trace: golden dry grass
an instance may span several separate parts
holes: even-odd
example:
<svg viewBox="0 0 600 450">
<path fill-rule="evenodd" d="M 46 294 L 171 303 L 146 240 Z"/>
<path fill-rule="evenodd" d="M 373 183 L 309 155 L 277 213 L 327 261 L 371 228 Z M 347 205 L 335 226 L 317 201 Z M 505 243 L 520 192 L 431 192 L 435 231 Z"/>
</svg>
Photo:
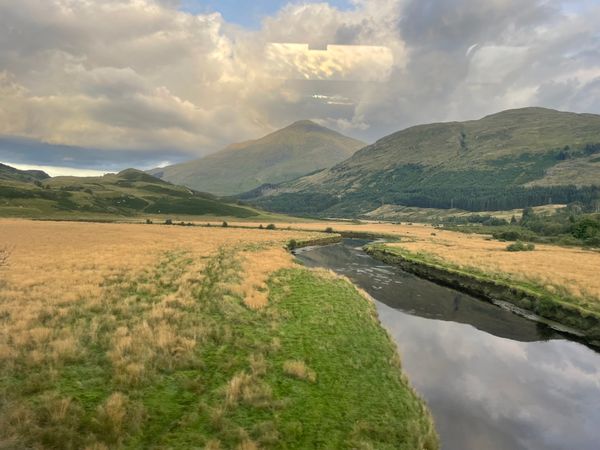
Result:
<svg viewBox="0 0 600 450">
<path fill-rule="evenodd" d="M 232 327 L 218 328 L 200 319 L 196 313 L 199 298 L 220 298 L 227 295 L 240 297 L 248 308 L 258 309 L 266 305 L 268 297 L 267 279 L 272 272 L 292 265 L 292 258 L 283 248 L 289 240 L 315 239 L 317 233 L 221 228 L 182 227 L 153 225 L 40 222 L 21 220 L 0 220 L 0 248 L 11 248 L 10 258 L 0 272 L 0 375 L 5 378 L 24 372 L 39 375 L 29 380 L 35 393 L 36 383 L 47 388 L 61 380 L 63 368 L 72 363 L 83 364 L 94 361 L 110 364 L 112 392 L 96 410 L 93 422 L 105 441 L 90 444 L 89 448 L 118 445 L 122 436 L 139 424 L 143 416 L 139 401 L 129 399 L 125 392 L 156 377 L 160 371 L 196 364 L 197 350 L 209 339 L 232 339 Z M 42 407 L 22 404 L 3 389 L 0 413 L 0 442 L 18 442 L 23 433 L 41 423 L 62 424 L 66 429 L 80 414 L 68 396 L 50 396 L 41 400 Z M 271 400 L 268 388 L 256 381 L 264 371 L 264 358 L 257 354 L 250 363 L 252 384 L 233 379 L 227 400 L 262 405 Z"/>
<path fill-rule="evenodd" d="M 317 375 L 316 375 L 315 371 L 308 367 L 304 361 L 296 360 L 289 360 L 284 362 L 283 367 L 284 373 L 285 373 L 295 378 L 308 381 L 313 383 L 316 382 Z"/>
<path fill-rule="evenodd" d="M 233 287 L 232 290 L 237 293 L 244 299 L 244 303 L 251 309 L 259 309 L 265 307 L 268 301 L 268 292 L 267 281 L 270 274 L 282 268 L 292 267 L 293 263 L 293 259 L 291 255 L 280 248 L 270 248 L 268 249 L 251 252 L 246 251 L 241 254 L 242 262 L 242 271 L 244 275 L 243 279 L 238 285 Z"/>
<path fill-rule="evenodd" d="M 597 270 L 600 265 L 600 253 L 583 249 L 550 245 L 537 245 L 534 252 L 506 252 L 506 243 L 488 239 L 481 235 L 470 235 L 454 232 L 437 230 L 434 237 L 429 230 L 419 230 L 412 233 L 414 241 L 397 243 L 391 246 L 400 246 L 412 252 L 425 252 L 464 268 L 474 268 L 480 271 L 497 274 L 507 274 L 514 279 L 533 282 L 542 286 L 551 291 L 567 291 L 570 295 L 586 300 L 600 302 L 600 280 Z"/>
<path fill-rule="evenodd" d="M 108 356 L 116 366 L 122 366 L 120 372 L 133 381 L 140 376 L 142 366 L 155 356 L 148 354 L 131 355 L 151 345 L 157 353 L 187 352 L 195 346 L 193 341 L 176 333 L 176 320 L 181 314 L 174 305 L 194 301 L 190 296 L 190 287 L 201 282 L 201 273 L 207 259 L 220 251 L 231 251 L 242 259 L 242 270 L 237 273 L 238 284 L 230 286 L 232 291 L 239 294 L 250 308 L 260 308 L 266 304 L 268 296 L 266 281 L 271 272 L 292 265 L 292 258 L 282 247 L 291 239 L 314 238 L 314 234 L 299 233 L 295 231 L 276 231 L 224 228 L 198 228 L 138 225 L 55 222 L 37 222 L 21 220 L 1 220 L 0 246 L 13 248 L 10 263 L 2 272 L 3 285 L 0 294 L 0 317 L 11 317 L 0 333 L 0 360 L 6 363 L 26 348 L 29 361 L 34 365 L 78 357 L 78 340 L 83 330 L 74 330 L 68 319 L 76 308 L 101 309 L 108 298 L 115 295 L 117 284 L 123 290 L 134 279 L 148 280 L 136 283 L 138 294 L 152 295 L 177 280 L 178 290 L 163 296 L 146 311 L 142 321 L 117 328 L 113 334 L 113 349 Z M 185 252 L 191 262 L 185 267 L 155 273 L 156 264 L 165 253 Z M 93 319 L 90 328 L 84 331 L 95 335 L 100 323 Z M 130 307 L 136 298 L 123 298 L 122 308 Z M 64 326 L 43 326 L 49 317 L 55 324 L 65 322 Z"/>
</svg>

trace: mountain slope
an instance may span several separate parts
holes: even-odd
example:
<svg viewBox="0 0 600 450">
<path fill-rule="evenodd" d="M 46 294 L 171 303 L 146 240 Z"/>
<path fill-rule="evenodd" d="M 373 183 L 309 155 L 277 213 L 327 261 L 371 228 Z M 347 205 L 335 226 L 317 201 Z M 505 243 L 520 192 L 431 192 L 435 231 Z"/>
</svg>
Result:
<svg viewBox="0 0 600 450">
<path fill-rule="evenodd" d="M 213 195 L 201 193 L 188 188 L 174 185 L 137 170 L 129 169 L 116 174 L 110 174 L 100 177 L 59 177 L 51 178 L 36 172 L 22 171 L 3 165 L 0 169 L 0 216 L 33 217 L 49 218 L 64 215 L 68 217 L 87 217 L 95 215 L 132 216 L 143 214 L 169 214 L 231 216 L 244 218 L 258 215 L 258 212 L 250 208 L 223 202 Z"/>
<path fill-rule="evenodd" d="M 351 216 L 367 213 L 385 204 L 440 208 L 458 208 L 474 211 L 503 210 L 556 202 L 587 201 L 598 195 L 600 183 L 600 115 L 567 113 L 541 108 L 525 108 L 501 112 L 476 121 L 441 123 L 417 126 L 392 134 L 359 151 L 347 160 L 331 168 L 290 182 L 258 189 L 241 197 L 273 210 L 309 214 Z"/>
<path fill-rule="evenodd" d="M 266 183 L 277 183 L 293 179 L 321 169 L 329 167 L 347 158 L 366 144 L 309 121 L 300 121 L 260 139 L 232 145 L 214 154 L 189 162 L 152 170 L 149 173 L 169 181 L 196 189 L 220 195 L 231 195 L 247 191 Z"/>
</svg>

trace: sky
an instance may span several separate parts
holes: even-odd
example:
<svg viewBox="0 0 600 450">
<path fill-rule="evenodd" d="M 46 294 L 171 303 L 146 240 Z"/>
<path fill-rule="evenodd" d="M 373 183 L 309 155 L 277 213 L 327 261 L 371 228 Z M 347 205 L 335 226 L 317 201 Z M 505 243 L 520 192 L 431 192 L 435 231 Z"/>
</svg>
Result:
<svg viewBox="0 0 600 450">
<path fill-rule="evenodd" d="M 600 1 L 591 0 L 341 0 L 326 2 L 259 0 L 245 2 L 228 0 L 0 0 L 0 162 L 105 171 L 131 166 L 145 168 L 203 156 L 236 142 L 257 138 L 300 119 L 308 119 L 367 142 L 419 123 L 474 119 L 509 108 L 540 106 L 577 112 L 600 113 Z"/>
</svg>

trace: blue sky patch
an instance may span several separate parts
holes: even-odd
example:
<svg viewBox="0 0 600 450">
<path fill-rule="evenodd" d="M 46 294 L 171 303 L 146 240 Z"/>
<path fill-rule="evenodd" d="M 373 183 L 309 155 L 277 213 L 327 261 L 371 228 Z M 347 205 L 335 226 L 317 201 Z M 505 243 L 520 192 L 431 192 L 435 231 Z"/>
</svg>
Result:
<svg viewBox="0 0 600 450">
<path fill-rule="evenodd" d="M 243 2 L 238 0 L 182 0 L 180 9 L 196 14 L 218 12 L 223 16 L 226 21 L 246 27 L 256 29 L 260 27 L 261 20 L 266 16 L 273 15 L 288 3 L 302 3 L 285 0 L 256 0 Z M 331 0 L 327 2 L 334 7 L 341 9 L 351 9 L 352 5 L 350 0 Z"/>
</svg>

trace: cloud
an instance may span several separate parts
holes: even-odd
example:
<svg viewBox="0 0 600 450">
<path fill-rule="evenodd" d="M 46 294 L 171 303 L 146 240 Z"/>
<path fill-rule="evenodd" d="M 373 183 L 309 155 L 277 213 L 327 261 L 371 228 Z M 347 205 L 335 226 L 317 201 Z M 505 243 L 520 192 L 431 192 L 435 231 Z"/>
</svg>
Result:
<svg viewBox="0 0 600 450">
<path fill-rule="evenodd" d="M 263 21 L 261 28 L 249 30 L 226 22 L 220 14 L 194 14 L 177 9 L 180 2 L 168 0 L 19 0 L 0 0 L 0 133 L 52 143 L 94 148 L 201 155 L 231 143 L 259 136 L 298 119 L 310 118 L 367 141 L 416 123 L 474 118 L 510 107 L 537 105 L 600 114 L 600 38 L 597 25 L 600 21 L 600 6 L 584 0 L 569 2 L 568 6 L 557 0 L 485 0 L 354 0 L 351 8 L 339 10 L 324 2 L 291 3 Z"/>
</svg>

